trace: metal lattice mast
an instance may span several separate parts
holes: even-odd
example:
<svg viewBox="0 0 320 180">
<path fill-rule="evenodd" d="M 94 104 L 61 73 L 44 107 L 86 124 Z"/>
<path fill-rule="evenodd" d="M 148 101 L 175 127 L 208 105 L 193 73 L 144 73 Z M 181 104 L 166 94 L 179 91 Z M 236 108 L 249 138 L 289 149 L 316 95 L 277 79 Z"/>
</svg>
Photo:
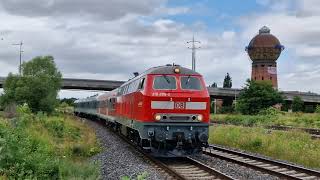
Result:
<svg viewBox="0 0 320 180">
<path fill-rule="evenodd" d="M 12 45 L 16 45 L 20 46 L 19 55 L 20 56 L 19 63 L 19 73 L 21 77 L 21 72 L 22 68 L 21 70 L 22 58 L 22 51 L 23 53 L 22 48 L 23 43 L 21 40 L 21 42 L 16 44 L 12 44 Z"/>
<path fill-rule="evenodd" d="M 201 43 L 200 41 L 196 41 L 195 42 L 194 37 L 193 35 L 192 41 L 188 41 L 187 43 L 192 43 L 192 46 L 191 47 L 187 47 L 192 50 L 192 70 L 195 71 L 196 67 L 196 49 L 202 48 L 200 46 L 196 47 L 195 44 L 196 43 L 202 44 Z"/>
</svg>

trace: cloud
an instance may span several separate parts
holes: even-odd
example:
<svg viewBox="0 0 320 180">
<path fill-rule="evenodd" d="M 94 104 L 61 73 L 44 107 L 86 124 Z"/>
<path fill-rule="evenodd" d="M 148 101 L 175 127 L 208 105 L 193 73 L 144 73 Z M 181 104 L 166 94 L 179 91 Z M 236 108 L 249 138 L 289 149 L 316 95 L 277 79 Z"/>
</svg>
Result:
<svg viewBox="0 0 320 180">
<path fill-rule="evenodd" d="M 17 72 L 18 54 L 18 47 L 10 45 L 23 39 L 23 60 L 29 60 L 38 55 L 53 55 L 57 65 L 65 77 L 119 80 L 128 80 L 135 71 L 141 72 L 153 66 L 176 63 L 190 68 L 191 63 L 191 51 L 187 47 L 187 43 L 194 34 L 196 39 L 201 41 L 201 49 L 197 50 L 197 69 L 203 74 L 208 85 L 216 81 L 220 87 L 225 75 L 228 71 L 233 79 L 234 87 L 241 87 L 250 76 L 251 70 L 251 62 L 244 49 L 262 26 L 266 25 L 271 28 L 271 32 L 279 38 L 286 48 L 278 62 L 279 84 L 281 89 L 292 90 L 319 91 L 319 85 L 314 81 L 320 81 L 320 77 L 317 75 L 319 67 L 320 47 L 320 26 L 316 12 L 316 7 L 309 8 L 309 3 L 302 6 L 303 0 L 292 3 L 284 2 L 281 9 L 274 7 L 275 1 L 268 0 L 262 4 L 269 9 L 263 13 L 249 14 L 232 20 L 238 23 L 235 29 L 226 29 L 219 31 L 211 31 L 207 29 L 208 23 L 200 19 L 194 24 L 187 24 L 175 20 L 170 16 L 192 13 L 188 7 L 168 7 L 166 0 L 159 0 L 151 1 L 147 0 L 127 1 L 122 0 L 102 1 L 95 0 L 91 1 L 82 0 L 76 1 L 53 0 L 49 1 L 33 1 L 5 0 L 0 2 L 3 11 L 0 12 L 0 19 L 4 20 L 0 25 L 0 36 L 4 36 L 4 40 L 0 42 L 0 67 L 5 67 L 0 71 L 0 76 L 4 76 L 11 72 Z M 301 82 L 305 82 L 311 85 L 301 87 Z"/>
<path fill-rule="evenodd" d="M 71 16 L 76 17 L 88 16 L 97 18 L 105 20 L 111 20 L 118 19 L 127 15 L 134 14 L 147 15 L 153 12 L 155 8 L 165 2 L 162 0 L 136 0 L 132 1 L 122 0 L 110 0 L 106 1 L 102 0 L 79 0 L 75 1 L 57 0 L 49 0 L 45 1 L 41 0 L 2 0 L 1 4 L 4 10 L 11 14 L 15 15 L 31 17 L 48 17 L 52 16 L 59 17 Z"/>
<path fill-rule="evenodd" d="M 278 37 L 280 41 L 285 47 L 285 49 L 280 57 L 278 61 L 278 70 L 279 88 L 286 90 L 294 90 L 320 92 L 319 87 L 316 82 L 320 81 L 319 73 L 320 53 L 320 20 L 319 22 L 320 14 L 318 8 L 320 11 L 320 3 L 317 1 L 301 0 L 297 0 L 287 6 L 290 7 L 283 11 L 272 11 L 262 14 L 257 14 L 241 17 L 239 21 L 243 29 L 242 38 L 249 37 L 256 33 L 258 28 L 266 25 L 270 28 L 272 33 Z M 271 3 L 265 3 L 269 6 L 275 6 Z M 302 86 L 302 84 L 308 84 L 306 85 Z"/>
</svg>

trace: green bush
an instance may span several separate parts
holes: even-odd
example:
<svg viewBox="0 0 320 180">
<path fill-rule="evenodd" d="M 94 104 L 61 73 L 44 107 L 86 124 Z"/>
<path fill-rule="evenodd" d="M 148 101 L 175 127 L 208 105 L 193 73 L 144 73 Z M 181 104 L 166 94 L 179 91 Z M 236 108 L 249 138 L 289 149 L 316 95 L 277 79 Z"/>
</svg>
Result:
<svg viewBox="0 0 320 180">
<path fill-rule="evenodd" d="M 317 105 L 315 112 L 318 113 L 320 113 L 320 105 Z"/>
<path fill-rule="evenodd" d="M 303 112 L 304 110 L 304 103 L 301 98 L 302 97 L 296 96 L 293 98 L 292 105 L 292 111 L 295 112 Z"/>
<path fill-rule="evenodd" d="M 64 137 L 65 133 L 65 129 L 66 129 L 64 121 L 60 119 L 55 119 L 51 120 L 45 121 L 45 126 L 49 131 L 49 132 L 55 136 L 60 138 Z"/>
<path fill-rule="evenodd" d="M 258 81 L 253 81 L 247 80 L 247 83 L 245 88 L 240 92 L 239 97 L 237 100 L 237 107 L 236 105 L 237 110 L 243 114 L 257 115 L 261 110 L 262 110 L 283 102 L 283 98 L 281 93 L 273 88 L 271 83 L 270 82 Z"/>
<path fill-rule="evenodd" d="M 46 143 L 28 136 L 24 131 L 23 127 L 19 127 L 13 128 L 1 123 L 0 126 L 0 151 L 1 149 L 0 158 L 0 174 L 4 174 L 10 179 L 51 179 L 57 179 L 59 176 L 59 161 L 54 158 L 52 149 Z"/>
<path fill-rule="evenodd" d="M 232 113 L 234 112 L 234 106 L 222 106 L 219 111 L 219 113 L 223 114 Z"/>
<path fill-rule="evenodd" d="M 315 111 L 315 107 L 312 105 L 306 105 L 304 109 L 304 112 L 307 113 L 314 113 Z"/>
<path fill-rule="evenodd" d="M 282 113 L 281 112 L 281 111 L 273 107 L 269 107 L 269 108 L 261 110 L 259 113 L 259 115 L 272 116 L 276 116 Z"/>
<path fill-rule="evenodd" d="M 27 106 L 19 106 L 17 110 L 19 114 L 17 118 L 10 120 L 6 120 L 0 119 L 0 178 L 11 179 L 99 179 L 99 170 L 97 165 L 84 162 L 78 160 L 80 159 L 91 156 L 97 153 L 100 149 L 92 144 L 94 141 L 95 136 L 91 135 L 90 144 L 87 140 L 84 144 L 83 141 L 85 139 L 78 140 L 81 133 L 79 128 L 71 122 L 64 121 L 64 119 L 60 117 L 49 117 L 42 113 L 35 115 L 31 113 Z M 77 154 L 76 163 L 73 159 L 69 159 L 67 155 L 67 148 L 70 147 L 76 149 L 73 151 Z M 55 142 L 54 137 L 58 137 L 59 141 Z M 80 148 L 74 145 L 75 143 L 79 143 Z M 70 124 L 74 125 L 75 127 L 71 126 Z"/>
</svg>

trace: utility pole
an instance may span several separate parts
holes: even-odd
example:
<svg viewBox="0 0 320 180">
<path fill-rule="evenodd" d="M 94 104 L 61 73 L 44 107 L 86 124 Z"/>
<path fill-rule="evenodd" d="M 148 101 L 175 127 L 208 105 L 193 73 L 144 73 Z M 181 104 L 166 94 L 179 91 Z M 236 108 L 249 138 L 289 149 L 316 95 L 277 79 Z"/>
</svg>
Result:
<svg viewBox="0 0 320 180">
<path fill-rule="evenodd" d="M 13 44 L 11 45 L 20 46 L 19 55 L 20 55 L 19 68 L 19 73 L 21 77 L 21 71 L 22 57 L 22 51 L 23 53 L 22 48 L 23 42 L 21 41 L 22 42 L 15 44 Z"/>
<path fill-rule="evenodd" d="M 194 35 L 192 41 L 188 41 L 187 43 L 192 43 L 192 47 L 187 47 L 192 50 L 192 70 L 195 71 L 196 67 L 196 56 L 195 58 L 196 54 L 196 49 L 202 48 L 200 46 L 196 47 L 195 44 L 196 43 L 202 44 L 201 43 L 200 41 L 195 41 L 194 39 Z"/>
</svg>

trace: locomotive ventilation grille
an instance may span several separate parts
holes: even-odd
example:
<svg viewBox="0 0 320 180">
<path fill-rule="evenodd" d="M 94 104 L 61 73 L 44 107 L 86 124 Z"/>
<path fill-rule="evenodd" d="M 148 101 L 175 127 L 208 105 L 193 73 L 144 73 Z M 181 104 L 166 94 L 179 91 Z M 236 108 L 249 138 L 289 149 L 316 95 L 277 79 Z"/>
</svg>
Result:
<svg viewBox="0 0 320 180">
<path fill-rule="evenodd" d="M 191 118 L 188 116 L 170 116 L 169 119 L 172 120 L 188 120 Z"/>
</svg>

